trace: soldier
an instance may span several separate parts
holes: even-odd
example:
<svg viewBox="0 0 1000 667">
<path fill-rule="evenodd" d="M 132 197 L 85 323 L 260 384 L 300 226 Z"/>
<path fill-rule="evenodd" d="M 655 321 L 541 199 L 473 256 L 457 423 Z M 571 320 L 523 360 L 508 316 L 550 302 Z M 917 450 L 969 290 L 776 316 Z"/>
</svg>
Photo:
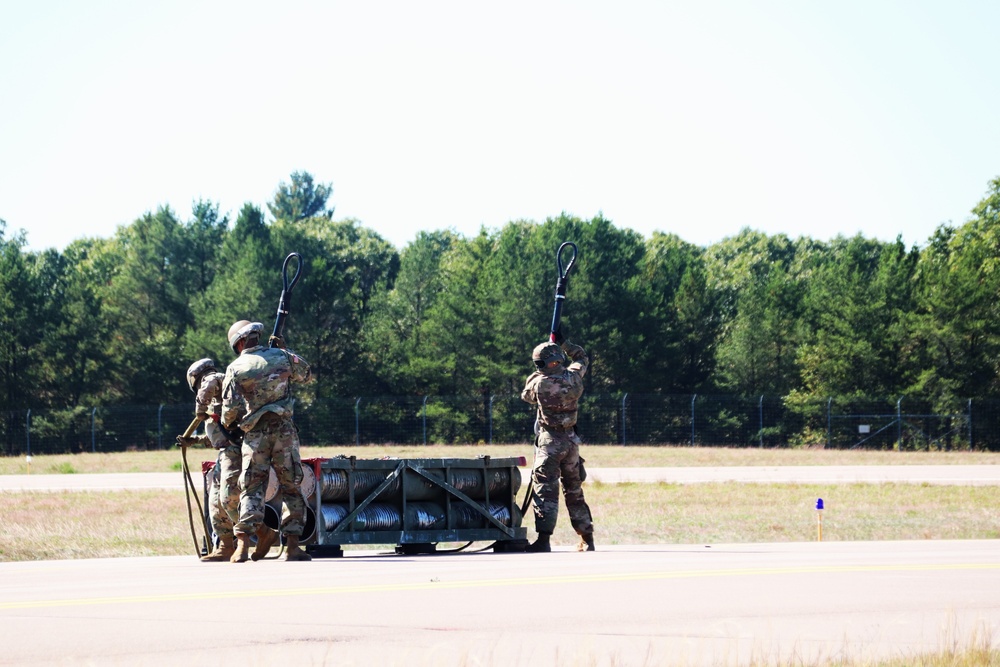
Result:
<svg viewBox="0 0 1000 667">
<path fill-rule="evenodd" d="M 237 543 L 230 562 L 245 562 L 248 556 L 249 538 L 263 522 L 264 508 L 263 497 L 270 467 L 274 468 L 284 506 L 281 532 L 286 538 L 287 548 L 283 559 L 289 561 L 312 560 L 299 545 L 305 518 L 305 501 L 299 488 L 303 477 L 297 432 L 293 422 L 293 400 L 291 396 L 291 383 L 305 383 L 311 379 L 310 368 L 304 359 L 285 349 L 282 340 L 276 339 L 276 347 L 268 347 L 258 344 L 264 327 L 261 323 L 242 320 L 233 324 L 229 331 L 229 344 L 238 356 L 228 367 L 223 385 L 222 424 L 230 429 L 238 427 L 244 432 L 242 448 L 242 470 L 239 519 L 234 528 Z"/>
<path fill-rule="evenodd" d="M 590 363 L 583 348 L 564 340 L 556 331 L 556 342 L 548 342 L 536 346 L 531 356 L 537 370 L 529 376 L 521 396 L 522 400 L 537 406 L 537 434 L 532 478 L 534 498 L 535 527 L 539 538 L 526 549 L 533 552 L 551 552 L 550 538 L 555 528 L 558 510 L 560 478 L 563 486 L 563 494 L 572 525 L 581 538 L 577 550 L 595 551 L 591 512 L 584 498 L 582 483 L 585 476 L 579 452 L 580 440 L 575 430 L 578 401 L 583 392 L 583 377 Z M 567 354 L 572 361 L 567 367 Z"/>
<path fill-rule="evenodd" d="M 220 424 L 222 397 L 223 374 L 218 371 L 212 358 L 205 358 L 195 362 L 188 368 L 186 376 L 189 387 L 196 393 L 195 413 L 205 421 L 205 435 L 187 438 L 177 437 L 182 446 L 204 445 L 216 448 L 218 452 L 216 467 L 219 474 L 219 484 L 212 486 L 209 501 L 210 522 L 219 542 L 213 551 L 200 559 L 204 562 L 219 562 L 228 561 L 234 552 L 234 524 L 238 520 L 239 510 L 241 458 L 240 442 L 225 431 Z M 262 523 L 257 535 L 258 549 L 271 546 L 277 540 L 277 533 Z"/>
</svg>

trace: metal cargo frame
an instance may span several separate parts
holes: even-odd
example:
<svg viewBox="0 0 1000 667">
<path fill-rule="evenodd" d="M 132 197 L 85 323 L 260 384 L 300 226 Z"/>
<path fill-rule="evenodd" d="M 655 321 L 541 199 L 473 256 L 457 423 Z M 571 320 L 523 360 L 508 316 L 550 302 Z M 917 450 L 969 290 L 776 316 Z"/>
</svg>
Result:
<svg viewBox="0 0 1000 667">
<path fill-rule="evenodd" d="M 315 514 L 316 528 L 305 547 L 309 553 L 319 557 L 343 556 L 342 544 L 396 544 L 396 554 L 434 553 L 438 543 L 490 541 L 495 552 L 523 551 L 528 542 L 516 496 L 521 483 L 520 465 L 526 464 L 523 457 L 494 458 L 484 455 L 473 459 L 451 458 L 429 459 L 358 459 L 354 456 L 303 460 L 304 465 L 312 464 L 316 479 L 315 491 L 308 500 Z M 444 515 L 435 522 L 444 526 L 427 529 L 414 524 L 413 513 L 407 509 L 431 501 L 439 503 Z M 367 529 L 366 511 L 378 511 L 391 516 L 391 529 Z M 478 527 L 463 527 L 471 518 Z M 333 481 L 343 482 L 335 489 Z"/>
</svg>

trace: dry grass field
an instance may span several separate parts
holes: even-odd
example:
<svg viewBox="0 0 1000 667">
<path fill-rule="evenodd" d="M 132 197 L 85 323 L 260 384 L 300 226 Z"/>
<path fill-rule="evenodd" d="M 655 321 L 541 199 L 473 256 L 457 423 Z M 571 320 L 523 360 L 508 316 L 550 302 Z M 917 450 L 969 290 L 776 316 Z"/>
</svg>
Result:
<svg viewBox="0 0 1000 667">
<path fill-rule="evenodd" d="M 991 487 L 961 487 L 911 484 L 851 484 L 832 486 L 782 484 L 586 484 L 585 491 L 595 519 L 597 544 L 703 544 L 802 541 L 818 539 L 815 498 L 824 497 L 823 539 L 829 541 L 936 539 L 1000 539 L 1000 513 L 996 509 L 996 490 Z M 0 493 L 0 502 L 12 509 L 0 524 L 0 561 L 194 554 L 183 489 L 175 491 L 64 492 Z M 575 546 L 576 539 L 563 512 L 553 539 L 555 546 Z M 524 523 L 532 535 L 530 516 Z"/>
</svg>

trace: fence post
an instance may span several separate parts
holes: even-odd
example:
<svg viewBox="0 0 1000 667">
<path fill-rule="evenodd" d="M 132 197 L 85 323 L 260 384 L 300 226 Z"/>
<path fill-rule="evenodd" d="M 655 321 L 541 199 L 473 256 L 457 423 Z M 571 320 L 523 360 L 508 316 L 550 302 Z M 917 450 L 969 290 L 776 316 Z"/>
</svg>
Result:
<svg viewBox="0 0 1000 667">
<path fill-rule="evenodd" d="M 763 446 L 763 403 L 764 395 L 761 395 L 759 401 L 759 447 L 762 448 Z"/>
<path fill-rule="evenodd" d="M 694 446 L 695 442 L 695 401 L 698 394 L 693 394 L 691 402 L 691 446 Z"/>
<path fill-rule="evenodd" d="M 489 432 L 488 433 L 488 444 L 492 446 L 493 426 L 493 418 L 492 414 L 493 410 L 493 403 L 494 397 L 492 393 L 490 393 L 488 407 L 489 412 L 488 417 Z"/>
<path fill-rule="evenodd" d="M 26 456 L 31 457 L 30 436 L 30 421 L 31 409 L 28 409 L 26 416 L 26 443 L 27 449 Z"/>
<path fill-rule="evenodd" d="M 158 449 L 162 450 L 162 416 L 163 404 L 161 403 L 158 409 Z"/>
<path fill-rule="evenodd" d="M 626 400 L 629 392 L 625 392 L 622 398 L 621 415 L 621 423 L 622 427 L 621 432 L 621 443 L 623 446 L 627 444 L 626 421 Z"/>
<path fill-rule="evenodd" d="M 973 417 L 972 408 L 972 401 L 971 397 L 968 401 L 968 449 L 970 452 L 973 448 L 973 428 L 972 421 Z"/>
<path fill-rule="evenodd" d="M 96 441 L 95 418 L 97 408 L 96 407 L 92 409 L 91 416 L 91 425 L 92 447 L 92 453 L 96 453 Z"/>
<path fill-rule="evenodd" d="M 901 395 L 897 401 L 897 451 L 903 451 L 902 440 L 902 431 L 901 408 L 901 402 L 905 396 Z"/>
<path fill-rule="evenodd" d="M 832 397 L 828 397 L 827 410 L 828 432 L 827 448 L 832 448 Z"/>
<path fill-rule="evenodd" d="M 359 429 L 359 405 L 362 397 L 357 397 L 355 405 L 355 437 L 356 435 L 355 442 L 356 446 L 359 446 L 360 442 Z"/>
<path fill-rule="evenodd" d="M 426 410 L 427 396 L 424 396 L 422 403 L 422 418 L 423 440 L 423 445 L 426 446 L 427 444 L 427 435 L 426 414 Z"/>
</svg>

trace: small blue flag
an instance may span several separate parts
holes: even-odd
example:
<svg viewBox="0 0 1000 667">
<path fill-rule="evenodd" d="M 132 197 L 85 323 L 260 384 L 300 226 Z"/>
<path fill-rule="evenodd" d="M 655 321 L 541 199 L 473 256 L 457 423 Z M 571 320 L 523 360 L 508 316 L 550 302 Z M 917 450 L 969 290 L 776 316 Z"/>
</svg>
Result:
<svg viewBox="0 0 1000 667">
<path fill-rule="evenodd" d="M 816 510 L 823 510 L 824 508 L 824 503 L 822 498 L 818 498 L 816 504 Z"/>
</svg>

